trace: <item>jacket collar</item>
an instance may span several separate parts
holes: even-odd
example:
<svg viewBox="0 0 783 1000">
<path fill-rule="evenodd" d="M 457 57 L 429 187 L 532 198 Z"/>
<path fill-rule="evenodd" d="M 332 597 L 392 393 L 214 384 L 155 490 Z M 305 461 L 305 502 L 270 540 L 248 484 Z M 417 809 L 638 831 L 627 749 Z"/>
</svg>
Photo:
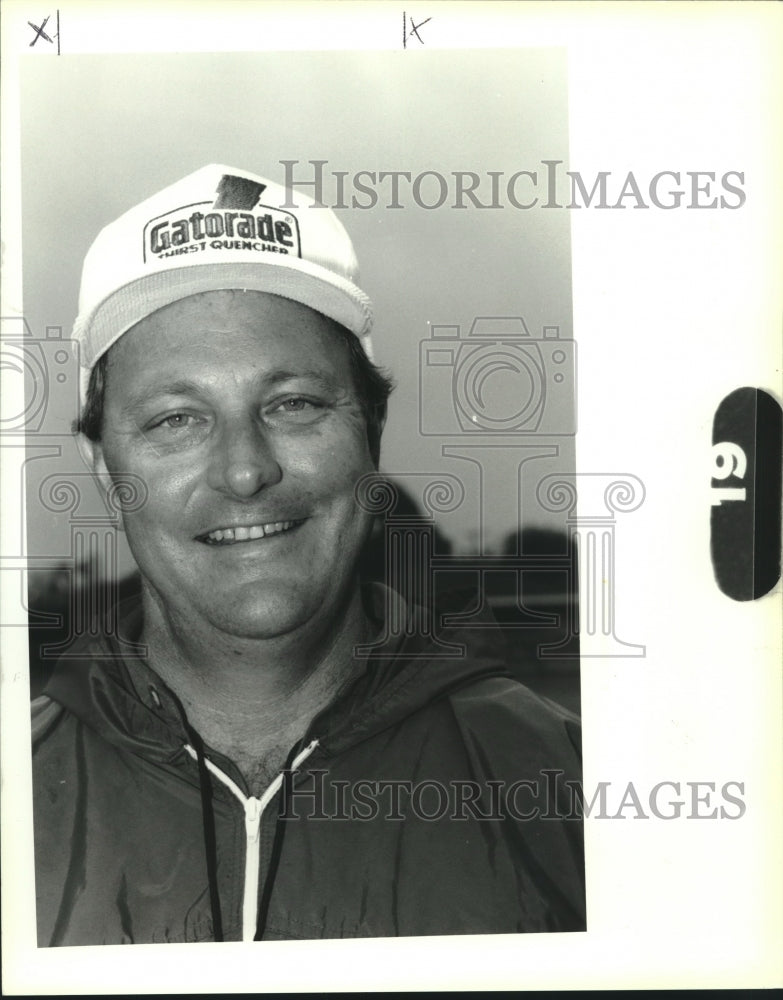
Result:
<svg viewBox="0 0 783 1000">
<path fill-rule="evenodd" d="M 483 676 L 508 675 L 501 636 L 485 626 L 495 624 L 489 617 L 483 629 L 448 630 L 447 644 L 435 634 L 432 611 L 407 605 L 399 594 L 376 582 L 365 592 L 366 606 L 378 628 L 376 642 L 361 650 L 365 658 L 364 669 L 309 726 L 309 736 L 318 738 L 325 753 L 336 753 L 398 722 L 425 705 Z M 190 738 L 186 716 L 179 700 L 141 657 L 128 657 L 114 635 L 104 634 L 86 641 L 77 659 L 60 660 L 43 693 L 63 706 L 110 743 L 157 762 L 173 762 Z M 120 634 L 138 643 L 142 628 L 141 600 L 135 596 L 119 605 Z M 448 611 L 465 608 L 458 600 Z"/>
</svg>

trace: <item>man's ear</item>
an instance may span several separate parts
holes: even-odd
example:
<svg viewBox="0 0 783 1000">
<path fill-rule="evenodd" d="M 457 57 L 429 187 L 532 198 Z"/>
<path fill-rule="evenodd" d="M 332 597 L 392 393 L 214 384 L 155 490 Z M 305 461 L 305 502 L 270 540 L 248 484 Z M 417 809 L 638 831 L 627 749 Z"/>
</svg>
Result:
<svg viewBox="0 0 783 1000">
<path fill-rule="evenodd" d="M 101 443 L 90 439 L 80 431 L 77 435 L 77 446 L 82 460 L 92 474 L 102 494 L 106 496 L 112 484 L 112 480 L 105 463 Z"/>
<path fill-rule="evenodd" d="M 375 468 L 378 470 L 380 465 L 380 458 L 382 443 L 382 437 L 387 418 L 387 404 L 385 401 L 376 416 L 376 445 L 374 459 Z"/>
</svg>

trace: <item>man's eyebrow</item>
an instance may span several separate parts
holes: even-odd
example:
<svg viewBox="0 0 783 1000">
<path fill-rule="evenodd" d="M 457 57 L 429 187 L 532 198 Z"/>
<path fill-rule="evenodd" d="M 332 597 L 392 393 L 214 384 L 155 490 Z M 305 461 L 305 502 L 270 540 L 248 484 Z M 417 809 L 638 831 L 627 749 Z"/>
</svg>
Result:
<svg viewBox="0 0 783 1000">
<path fill-rule="evenodd" d="M 178 380 L 173 382 L 167 382 L 154 385 L 145 390 L 141 391 L 130 400 L 121 410 L 123 415 L 134 414 L 146 404 L 159 398 L 165 396 L 190 395 L 200 395 L 203 391 L 203 387 L 199 387 L 196 383 L 186 380 Z"/>
<path fill-rule="evenodd" d="M 341 387 L 338 379 L 331 375 L 319 370 L 291 370 L 279 369 L 265 373 L 260 380 L 262 384 L 275 385 L 292 380 L 303 379 L 313 382 L 325 389 L 332 390 Z"/>
<path fill-rule="evenodd" d="M 196 396 L 203 397 L 212 391 L 208 383 L 201 384 L 188 380 L 178 380 L 171 382 L 162 382 L 140 392 L 122 408 L 122 415 L 134 415 L 148 403 L 165 396 Z M 314 383 L 326 391 L 334 392 L 342 387 L 338 379 L 322 371 L 313 369 L 299 370 L 276 369 L 259 375 L 259 385 L 273 387 L 291 380 L 306 380 Z"/>
</svg>

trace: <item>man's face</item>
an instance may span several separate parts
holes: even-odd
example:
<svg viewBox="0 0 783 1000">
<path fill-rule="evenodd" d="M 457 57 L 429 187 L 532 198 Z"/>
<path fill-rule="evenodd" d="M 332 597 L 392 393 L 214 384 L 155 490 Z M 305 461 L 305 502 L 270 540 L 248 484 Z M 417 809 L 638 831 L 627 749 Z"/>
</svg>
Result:
<svg viewBox="0 0 783 1000">
<path fill-rule="evenodd" d="M 128 542 L 146 582 L 174 622 L 199 621 L 234 636 L 265 638 L 282 635 L 308 623 L 327 625 L 355 582 L 356 562 L 370 523 L 353 498 L 356 480 L 372 469 L 364 419 L 349 366 L 348 349 L 328 319 L 298 303 L 261 292 L 207 292 L 176 302 L 142 321 L 111 348 L 108 361 L 102 440 L 95 450 L 95 470 L 115 476 L 130 472 L 144 479 L 150 497 L 140 510 L 123 515 Z"/>
</svg>

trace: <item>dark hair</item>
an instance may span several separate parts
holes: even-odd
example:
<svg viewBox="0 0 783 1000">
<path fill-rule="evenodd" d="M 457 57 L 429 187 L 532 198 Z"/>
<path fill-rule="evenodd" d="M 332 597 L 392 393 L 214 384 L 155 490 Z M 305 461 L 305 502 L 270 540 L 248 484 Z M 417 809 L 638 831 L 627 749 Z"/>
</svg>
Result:
<svg viewBox="0 0 783 1000">
<path fill-rule="evenodd" d="M 375 467 L 379 465 L 381 436 L 386 415 L 388 398 L 394 387 L 394 382 L 388 374 L 370 361 L 356 336 L 341 325 L 334 323 L 333 328 L 342 337 L 348 348 L 351 372 L 359 397 L 366 423 L 369 448 Z M 97 360 L 91 372 L 85 400 L 80 416 L 74 423 L 74 431 L 83 434 L 92 441 L 101 440 L 108 359 L 108 351 Z"/>
</svg>

